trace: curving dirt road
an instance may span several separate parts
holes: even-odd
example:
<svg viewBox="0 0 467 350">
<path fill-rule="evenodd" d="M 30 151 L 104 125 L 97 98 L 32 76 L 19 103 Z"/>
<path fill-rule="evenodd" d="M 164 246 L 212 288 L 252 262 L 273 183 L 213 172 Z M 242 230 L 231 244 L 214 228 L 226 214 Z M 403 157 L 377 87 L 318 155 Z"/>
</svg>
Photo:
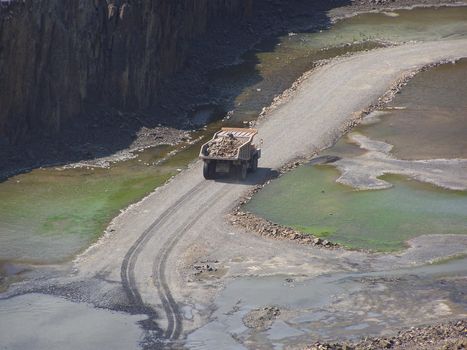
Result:
<svg viewBox="0 0 467 350">
<path fill-rule="evenodd" d="M 380 268 L 390 263 L 395 266 L 433 258 L 432 251 L 423 247 L 415 248 L 396 258 L 385 255 L 368 256 L 363 253 L 340 250 L 328 251 L 297 245 L 291 242 L 265 240 L 254 235 L 243 234 L 227 224 L 223 218 L 233 207 L 238 199 L 254 184 L 263 181 L 269 172 L 298 157 L 305 156 L 331 145 L 342 133 L 346 124 L 354 118 L 355 113 L 368 107 L 387 91 L 403 74 L 435 62 L 467 56 L 467 39 L 406 45 L 376 50 L 337 60 L 315 70 L 299 87 L 291 99 L 271 112 L 259 125 L 260 137 L 264 140 L 263 153 L 258 173 L 251 175 L 245 183 L 236 183 L 228 180 L 206 181 L 202 178 L 201 163 L 197 162 L 170 182 L 115 219 L 110 227 L 114 231 L 78 258 L 76 264 L 78 279 L 93 279 L 97 276 L 117 287 L 102 287 L 96 298 L 118 300 L 136 311 L 148 313 L 156 337 L 174 341 L 203 323 L 210 312 L 200 308 L 189 317 L 183 317 L 184 306 L 208 302 L 221 285 L 222 281 L 196 280 L 192 278 L 190 266 L 199 261 L 215 261 L 229 277 L 246 274 L 291 273 L 305 273 L 309 275 L 340 269 L 353 270 L 357 264 Z M 450 242 L 448 237 L 440 254 L 445 255 L 466 251 L 467 240 Z M 120 293 L 122 285 L 125 297 Z"/>
</svg>

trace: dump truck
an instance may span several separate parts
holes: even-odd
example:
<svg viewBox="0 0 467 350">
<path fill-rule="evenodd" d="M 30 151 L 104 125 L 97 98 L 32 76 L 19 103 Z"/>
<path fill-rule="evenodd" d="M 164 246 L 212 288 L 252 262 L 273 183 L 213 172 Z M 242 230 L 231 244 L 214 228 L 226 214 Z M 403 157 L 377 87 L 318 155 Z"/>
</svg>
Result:
<svg viewBox="0 0 467 350">
<path fill-rule="evenodd" d="M 218 174 L 229 174 L 234 175 L 241 180 L 245 180 L 247 176 L 247 172 L 255 172 L 258 167 L 258 160 L 261 156 L 261 149 L 252 143 L 254 136 L 258 133 L 256 129 L 242 128 L 231 128 L 223 127 L 220 131 L 216 132 L 211 140 L 202 145 L 199 156 L 204 162 L 203 173 L 205 179 L 215 179 Z"/>
</svg>

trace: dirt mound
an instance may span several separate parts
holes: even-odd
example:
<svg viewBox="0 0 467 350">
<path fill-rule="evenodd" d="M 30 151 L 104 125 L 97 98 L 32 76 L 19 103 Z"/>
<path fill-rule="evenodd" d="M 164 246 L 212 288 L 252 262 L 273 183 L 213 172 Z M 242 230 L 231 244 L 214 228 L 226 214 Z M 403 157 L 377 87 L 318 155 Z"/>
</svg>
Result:
<svg viewBox="0 0 467 350">
<path fill-rule="evenodd" d="M 249 328 L 253 328 L 259 330 L 265 330 L 269 328 L 272 324 L 275 319 L 280 315 L 280 308 L 273 306 L 267 306 L 262 308 L 253 310 L 248 313 L 243 319 L 243 323 Z"/>
</svg>

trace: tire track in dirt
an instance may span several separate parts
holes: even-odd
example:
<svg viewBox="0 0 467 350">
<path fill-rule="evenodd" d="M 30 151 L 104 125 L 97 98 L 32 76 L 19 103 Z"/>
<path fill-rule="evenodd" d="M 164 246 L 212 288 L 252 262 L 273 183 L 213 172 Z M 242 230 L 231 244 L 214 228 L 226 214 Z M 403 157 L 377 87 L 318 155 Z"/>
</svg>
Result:
<svg viewBox="0 0 467 350">
<path fill-rule="evenodd" d="M 134 271 L 137 259 L 144 247 L 152 236 L 151 233 L 158 227 L 162 225 L 169 219 L 171 214 L 177 210 L 185 201 L 205 187 L 205 182 L 200 182 L 185 194 L 171 206 L 164 211 L 137 239 L 127 252 L 121 265 L 120 274 L 123 288 L 132 306 L 139 308 L 149 315 L 152 320 L 157 316 L 154 310 L 145 305 L 139 292 L 135 280 Z"/>
<path fill-rule="evenodd" d="M 164 335 L 165 339 L 175 340 L 179 338 L 183 329 L 182 319 L 178 305 L 174 299 L 169 288 L 166 275 L 167 259 L 173 249 L 183 236 L 183 234 L 199 221 L 201 217 L 223 197 L 228 193 L 222 190 L 228 185 L 224 185 L 214 192 L 205 203 L 208 203 L 203 206 L 184 223 L 172 236 L 171 240 L 164 247 L 156 259 L 153 266 L 153 283 L 157 290 L 167 317 L 168 325 Z"/>
</svg>

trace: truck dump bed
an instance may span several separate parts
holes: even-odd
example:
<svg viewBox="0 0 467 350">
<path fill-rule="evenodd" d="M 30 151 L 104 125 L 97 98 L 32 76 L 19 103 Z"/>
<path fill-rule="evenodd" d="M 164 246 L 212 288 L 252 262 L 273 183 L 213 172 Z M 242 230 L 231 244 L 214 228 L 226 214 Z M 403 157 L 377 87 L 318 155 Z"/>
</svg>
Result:
<svg viewBox="0 0 467 350">
<path fill-rule="evenodd" d="M 257 129 L 235 128 L 223 128 L 215 134 L 212 139 L 204 144 L 201 148 L 199 157 L 202 159 L 229 160 L 249 160 L 251 156 L 251 150 L 253 137 L 257 134 Z"/>
</svg>

